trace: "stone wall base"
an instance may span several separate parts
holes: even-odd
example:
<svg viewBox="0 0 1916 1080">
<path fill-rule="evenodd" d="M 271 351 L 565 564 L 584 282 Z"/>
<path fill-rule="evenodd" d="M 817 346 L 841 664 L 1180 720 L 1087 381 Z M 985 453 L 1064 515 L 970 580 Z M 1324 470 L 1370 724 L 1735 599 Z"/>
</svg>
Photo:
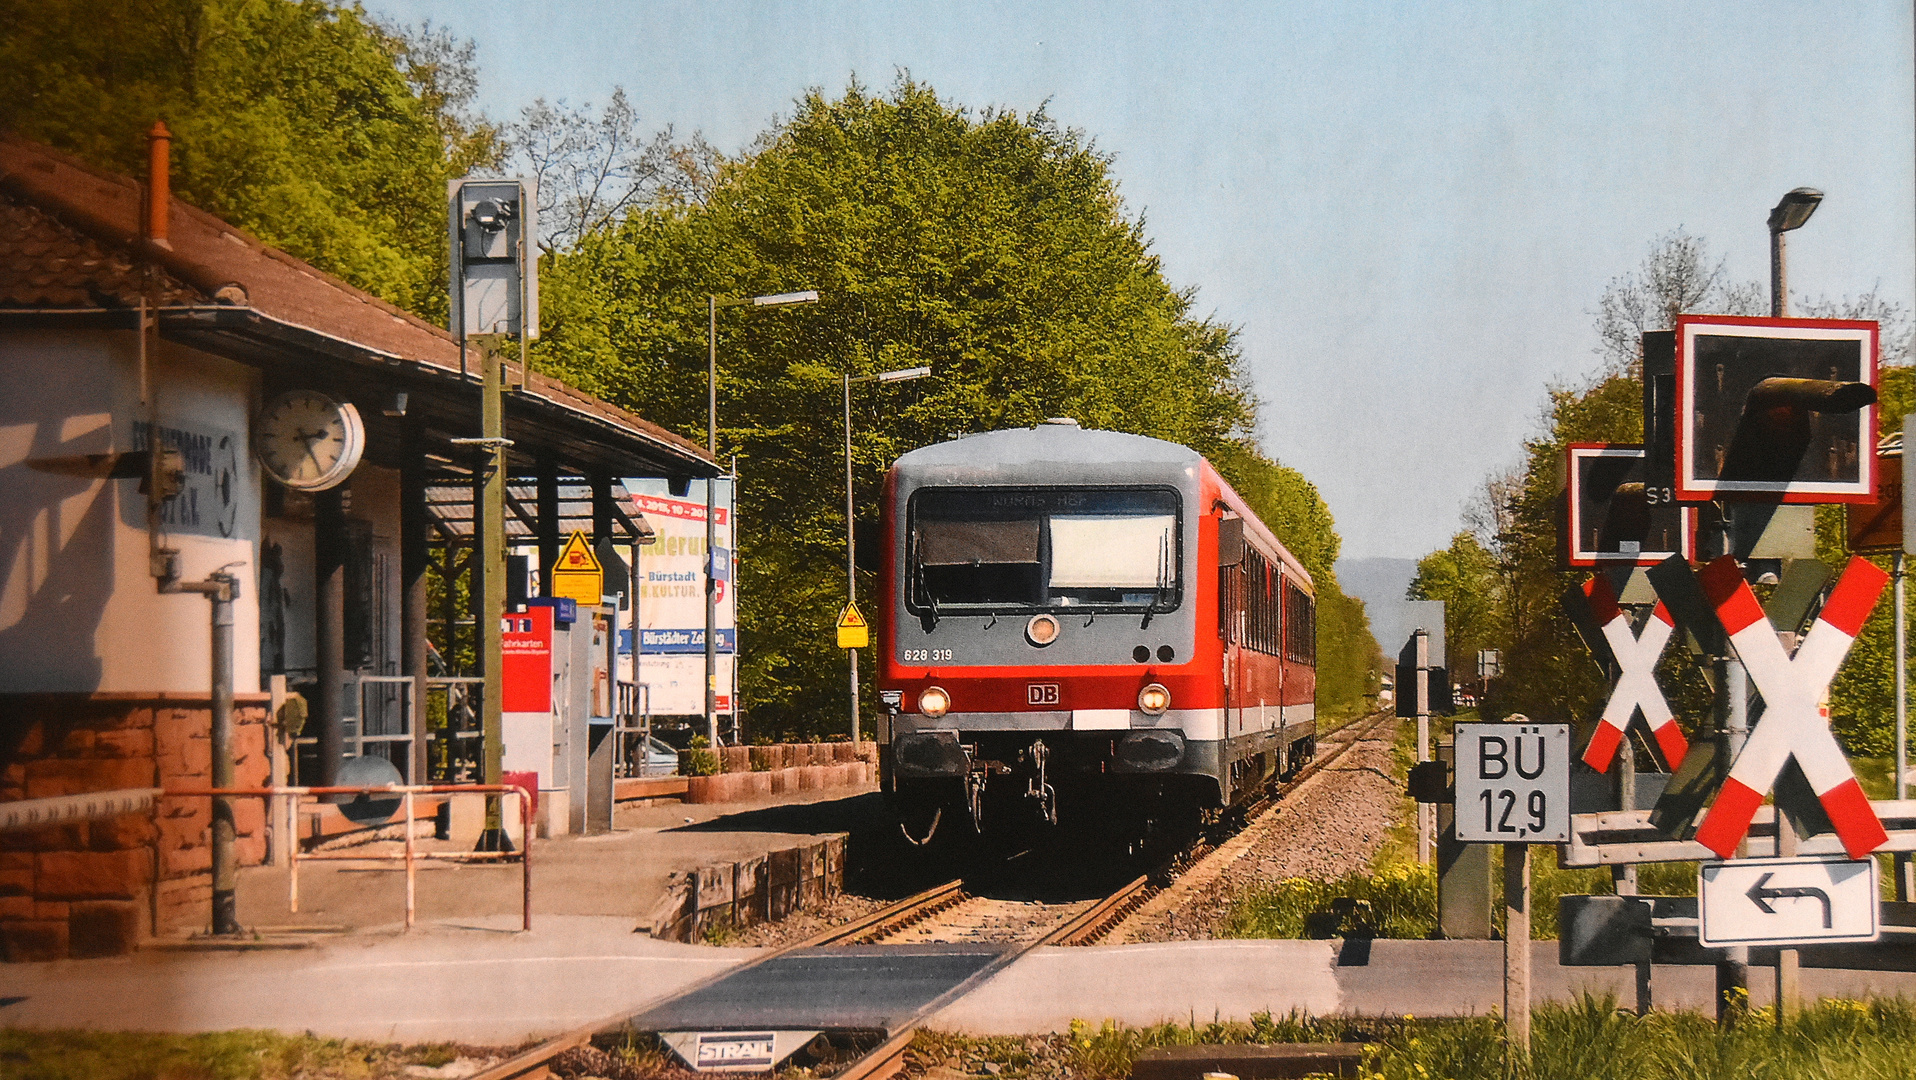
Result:
<svg viewBox="0 0 1916 1080">
<path fill-rule="evenodd" d="M 151 813 L 0 834 L 0 960 L 21 961 L 108 956 L 131 952 L 143 938 L 205 928 L 210 921 L 211 799 L 200 797 L 163 798 Z M 210 702 L 206 699 L 168 695 L 0 694 L 0 802 L 130 788 L 210 786 Z M 265 695 L 245 695 L 236 703 L 233 745 L 237 785 L 262 786 L 269 781 Z M 235 799 L 236 851 L 240 865 L 258 865 L 266 854 L 266 816 L 261 799 Z"/>
</svg>

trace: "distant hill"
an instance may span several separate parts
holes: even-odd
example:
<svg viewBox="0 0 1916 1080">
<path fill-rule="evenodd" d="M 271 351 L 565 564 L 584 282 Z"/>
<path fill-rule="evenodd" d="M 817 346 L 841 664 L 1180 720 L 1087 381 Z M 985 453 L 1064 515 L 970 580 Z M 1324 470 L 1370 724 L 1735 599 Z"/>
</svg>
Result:
<svg viewBox="0 0 1916 1080">
<path fill-rule="evenodd" d="M 1417 560 L 1405 558 L 1354 558 L 1339 560 L 1335 566 L 1337 580 L 1344 593 L 1364 601 L 1372 633 L 1385 655 L 1394 657 L 1414 628 L 1405 594 L 1416 573 Z"/>
</svg>

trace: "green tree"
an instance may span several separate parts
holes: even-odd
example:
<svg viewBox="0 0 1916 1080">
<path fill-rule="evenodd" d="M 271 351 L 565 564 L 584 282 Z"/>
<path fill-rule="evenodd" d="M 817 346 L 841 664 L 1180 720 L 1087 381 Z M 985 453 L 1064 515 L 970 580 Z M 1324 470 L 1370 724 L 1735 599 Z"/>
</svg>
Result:
<svg viewBox="0 0 1916 1080">
<path fill-rule="evenodd" d="M 1407 599 L 1443 601 L 1444 613 L 1446 651 L 1445 662 L 1455 681 L 1467 681 L 1474 678 L 1476 655 L 1480 650 L 1502 648 L 1506 640 L 1506 606 L 1496 558 L 1473 533 L 1466 531 L 1456 534 L 1448 547 L 1419 560 L 1417 572 L 1407 591 Z"/>
<path fill-rule="evenodd" d="M 1853 753 L 1888 755 L 1894 754 L 1895 714 L 1894 685 L 1895 676 L 1894 611 L 1893 590 L 1886 588 L 1860 633 L 1830 689 L 1831 726 L 1844 746 Z M 1908 367 L 1883 368 L 1879 385 L 1879 435 L 1901 432 L 1903 417 L 1916 410 L 1916 372 Z M 1817 520 L 1817 558 L 1839 572 L 1851 556 L 1847 551 L 1844 509 L 1837 506 L 1818 507 Z M 1892 570 L 1892 555 L 1873 555 L 1869 559 L 1886 570 Z M 1916 606 L 1916 598 L 1906 597 L 1905 620 Z M 1893 458 L 1883 463 L 1890 469 L 1900 468 L 1900 461 Z M 1884 352 L 1888 353 L 1890 333 L 1886 330 Z M 1846 312 L 1831 317 L 1863 317 Z"/>
<path fill-rule="evenodd" d="M 737 454 L 741 472 L 743 683 L 753 722 L 765 731 L 836 730 L 843 655 L 833 647 L 830 620 L 843 600 L 840 375 L 929 364 L 935 377 L 893 387 L 863 387 L 854 395 L 854 457 L 860 514 L 874 515 L 884 470 L 903 451 L 965 433 L 1034 423 L 1050 415 L 1180 442 L 1221 461 L 1250 462 L 1252 409 L 1232 328 L 1192 315 L 1193 296 L 1166 283 L 1140 221 L 1127 217 L 1104 158 L 1080 135 L 1039 112 L 965 111 L 905 76 L 885 95 L 854 84 L 835 101 L 813 91 L 745 157 L 720 165 L 708 188 L 652 203 L 580 237 L 574 250 L 548 256 L 543 300 L 548 329 L 534 356 L 548 370 L 694 437 L 704 436 L 707 295 L 743 296 L 818 288 L 819 305 L 771 312 L 726 309 L 719 314 L 720 456 Z M 1302 547 L 1324 549 L 1311 525 L 1294 534 Z M 1262 473 L 1229 471 L 1253 488 Z"/>
<path fill-rule="evenodd" d="M 6 123 L 21 134 L 63 149 L 105 169 L 139 177 L 145 173 L 145 131 L 163 119 L 174 134 L 174 194 L 394 304 L 436 321 L 445 318 L 445 181 L 499 160 L 501 146 L 494 127 L 468 110 L 477 85 L 471 46 L 429 26 L 410 32 L 381 25 L 359 8 L 305 0 L 0 0 L 0 99 L 10 103 Z"/>
</svg>

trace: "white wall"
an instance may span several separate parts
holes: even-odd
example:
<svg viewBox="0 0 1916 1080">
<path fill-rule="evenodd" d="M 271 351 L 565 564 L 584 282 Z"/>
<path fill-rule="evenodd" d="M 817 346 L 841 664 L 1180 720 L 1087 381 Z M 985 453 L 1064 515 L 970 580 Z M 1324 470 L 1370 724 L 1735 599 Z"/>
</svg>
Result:
<svg viewBox="0 0 1916 1080">
<path fill-rule="evenodd" d="M 53 474 L 28 467 L 30 459 L 143 448 L 147 415 L 140 402 L 136 336 L 130 331 L 12 330 L 0 339 L 0 692 L 207 692 L 210 675 L 210 603 L 200 595 L 160 595 L 150 574 L 145 500 L 135 480 L 100 480 Z M 257 544 L 259 535 L 260 477 L 250 452 L 249 431 L 259 378 L 251 368 L 162 341 L 149 373 L 164 438 L 186 442 L 189 491 L 169 509 L 165 542 L 181 551 L 182 578 L 193 581 L 230 562 L 243 585 L 235 608 L 235 690 L 258 691 Z"/>
</svg>

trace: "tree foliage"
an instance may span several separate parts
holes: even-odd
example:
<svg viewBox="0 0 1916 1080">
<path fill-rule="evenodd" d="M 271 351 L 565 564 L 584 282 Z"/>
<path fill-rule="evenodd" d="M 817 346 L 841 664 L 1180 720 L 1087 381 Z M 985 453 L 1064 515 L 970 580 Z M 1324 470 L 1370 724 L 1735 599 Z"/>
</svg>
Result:
<svg viewBox="0 0 1916 1080">
<path fill-rule="evenodd" d="M 1572 442 L 1639 442 L 1644 434 L 1638 342 L 1643 331 L 1669 328 L 1678 313 L 1766 314 L 1767 298 L 1758 284 L 1731 282 L 1721 261 L 1712 262 L 1705 241 L 1678 230 L 1656 240 L 1639 270 L 1612 280 L 1594 316 L 1603 370 L 1584 387 L 1553 387 L 1539 433 L 1525 442 L 1520 467 L 1491 477 L 1466 517 L 1472 529 L 1421 562 L 1411 597 L 1445 600 L 1464 609 L 1446 619 L 1452 632 L 1473 640 L 1485 633 L 1505 649 L 1505 673 L 1488 707 L 1496 715 L 1519 711 L 1538 719 L 1587 720 L 1602 706 L 1610 688 L 1561 609 L 1561 593 L 1588 575 L 1560 567 L 1558 550 L 1565 449 Z M 1845 744 L 1857 752 L 1888 752 L 1893 722 L 1893 608 L 1885 597 L 1861 633 L 1831 692 L 1832 723 Z M 1882 357 L 1885 365 L 1908 361 L 1911 331 L 1908 311 L 1874 293 L 1844 300 L 1794 298 L 1795 313 L 1812 317 L 1877 319 L 1882 325 Z M 1710 700 L 1707 685 L 1673 645 L 1660 668 L 1660 678 L 1680 717 L 1692 727 L 1706 723 Z M 1902 416 L 1916 408 L 1916 382 L 1907 366 L 1882 369 L 1880 414 L 1885 431 L 1899 429 Z M 1818 513 L 1818 557 L 1836 568 L 1845 562 L 1841 508 L 1824 507 Z M 1451 637 L 1454 663 L 1459 638 Z"/>
<path fill-rule="evenodd" d="M 1444 602 L 1445 664 L 1455 680 L 1462 681 L 1472 678 L 1478 651 L 1503 648 L 1508 637 L 1506 599 L 1496 557 L 1468 530 L 1456 534 L 1447 548 L 1428 555 L 1418 562 L 1417 573 L 1407 591 L 1408 599 Z"/>
<path fill-rule="evenodd" d="M 617 87 L 603 109 L 540 98 L 522 110 L 520 121 L 505 130 L 513 161 L 535 180 L 538 194 L 540 245 L 545 251 L 571 250 L 584 235 L 610 226 L 639 206 L 665 201 L 686 201 L 709 193 L 721 155 L 699 136 L 679 141 L 670 125 L 647 138 L 622 87 Z"/>
<path fill-rule="evenodd" d="M 381 25 L 360 9 L 306 0 L 0 0 L 0 100 L 8 101 L 7 125 L 113 172 L 145 175 L 145 131 L 162 119 L 174 134 L 172 186 L 176 195 L 391 302 L 431 319 L 445 317 L 445 186 L 448 179 L 497 160 L 500 148 L 495 128 L 469 111 L 477 85 L 471 45 L 429 25 L 409 32 Z"/>
<path fill-rule="evenodd" d="M 1192 314 L 1192 296 L 1166 283 L 1140 221 L 1127 217 L 1104 158 L 1077 132 L 1060 126 L 1044 112 L 966 111 L 905 76 L 883 95 L 855 83 L 835 100 L 813 91 L 745 157 L 721 164 L 709 190 L 697 198 L 656 201 L 580 238 L 574 251 L 553 255 L 543 276 L 546 332 L 534 355 L 548 370 L 694 437 L 703 436 L 708 295 L 740 297 L 812 288 L 823 296 L 815 307 L 719 311 L 720 456 L 737 453 L 741 474 L 743 677 L 747 707 L 763 730 L 802 731 L 836 712 L 842 656 L 833 646 L 830 621 L 844 598 L 840 376 L 930 365 L 928 380 L 854 388 L 853 452 L 859 513 L 875 516 L 883 472 L 901 452 L 958 435 L 1070 415 L 1089 427 L 1140 433 L 1183 443 L 1221 462 L 1232 480 L 1271 502 L 1280 532 L 1327 581 L 1336 543 L 1328 513 L 1303 479 L 1256 454 L 1248 438 L 1254 414 L 1232 328 Z"/>
</svg>

